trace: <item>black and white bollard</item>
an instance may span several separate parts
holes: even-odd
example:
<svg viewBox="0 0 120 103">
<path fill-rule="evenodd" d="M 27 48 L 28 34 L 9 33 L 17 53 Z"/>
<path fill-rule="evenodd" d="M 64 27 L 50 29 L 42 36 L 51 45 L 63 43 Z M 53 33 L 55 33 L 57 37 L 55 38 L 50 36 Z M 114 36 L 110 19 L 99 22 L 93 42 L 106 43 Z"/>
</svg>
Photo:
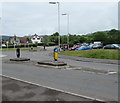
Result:
<svg viewBox="0 0 120 103">
<path fill-rule="evenodd" d="M 20 58 L 20 50 L 19 46 L 16 50 L 17 59 L 18 58 Z"/>
<path fill-rule="evenodd" d="M 17 58 L 10 59 L 10 61 L 29 61 L 31 59 L 25 58 L 20 58 L 20 49 L 19 46 L 16 50 L 16 54 Z"/>
</svg>

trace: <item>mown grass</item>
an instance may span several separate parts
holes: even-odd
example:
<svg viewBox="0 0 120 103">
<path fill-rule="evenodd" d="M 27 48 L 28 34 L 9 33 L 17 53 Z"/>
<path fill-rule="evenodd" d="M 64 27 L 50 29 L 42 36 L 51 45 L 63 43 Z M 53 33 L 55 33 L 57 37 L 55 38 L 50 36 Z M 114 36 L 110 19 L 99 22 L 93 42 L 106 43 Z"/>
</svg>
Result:
<svg viewBox="0 0 120 103">
<path fill-rule="evenodd" d="M 9 50 L 16 50 L 16 48 L 1 48 L 0 50 L 4 51 Z M 19 49 L 23 50 L 28 50 L 32 48 L 30 47 L 23 47 Z M 33 49 L 37 49 L 37 47 L 33 47 Z"/>
<path fill-rule="evenodd" d="M 92 58 L 101 59 L 107 59 L 120 60 L 120 50 L 116 50 L 110 49 L 112 50 L 104 49 L 94 49 L 90 50 L 84 50 L 70 51 L 64 51 L 60 52 L 60 54 L 65 55 L 73 56 L 82 57 Z"/>
</svg>

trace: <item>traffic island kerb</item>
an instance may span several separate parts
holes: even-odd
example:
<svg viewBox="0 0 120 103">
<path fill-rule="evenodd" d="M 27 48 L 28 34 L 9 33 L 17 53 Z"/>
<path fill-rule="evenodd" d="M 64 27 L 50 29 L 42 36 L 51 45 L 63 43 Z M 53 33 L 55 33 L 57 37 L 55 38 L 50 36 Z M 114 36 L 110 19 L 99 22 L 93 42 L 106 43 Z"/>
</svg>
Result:
<svg viewBox="0 0 120 103">
<path fill-rule="evenodd" d="M 30 61 L 30 59 L 28 58 L 12 58 L 14 59 L 10 59 L 10 61 Z"/>
<path fill-rule="evenodd" d="M 67 66 L 67 64 L 63 62 L 59 61 L 39 61 L 41 62 L 36 62 L 41 65 L 54 66 Z"/>
</svg>

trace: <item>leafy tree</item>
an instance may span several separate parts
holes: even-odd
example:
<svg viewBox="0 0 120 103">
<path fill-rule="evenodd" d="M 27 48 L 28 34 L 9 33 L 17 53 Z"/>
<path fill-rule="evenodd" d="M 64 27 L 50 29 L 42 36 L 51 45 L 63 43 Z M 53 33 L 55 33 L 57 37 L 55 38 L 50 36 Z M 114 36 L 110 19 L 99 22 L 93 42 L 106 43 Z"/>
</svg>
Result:
<svg viewBox="0 0 120 103">
<path fill-rule="evenodd" d="M 54 33 L 50 36 L 59 36 L 59 33 L 57 31 L 56 33 Z"/>
<path fill-rule="evenodd" d="M 61 44 L 67 44 L 67 35 L 62 36 L 60 37 L 61 41 Z"/>
<path fill-rule="evenodd" d="M 116 30 L 114 29 L 110 30 L 107 34 L 108 34 L 107 40 L 108 38 L 107 43 L 112 43 L 110 44 L 114 43 L 118 43 L 119 45 L 120 41 L 120 30 Z"/>
<path fill-rule="evenodd" d="M 77 43 L 86 43 L 84 42 L 88 43 L 92 43 L 96 41 L 101 41 L 104 45 L 108 44 L 112 44 L 115 43 L 120 44 L 120 30 L 112 29 L 113 30 L 105 31 L 100 31 L 96 32 L 86 35 L 74 35 L 76 34 L 72 35 L 70 33 L 69 38 L 69 45 L 72 46 Z M 58 39 L 59 33 L 55 32 L 57 33 L 53 33 L 50 37 L 49 35 L 49 40 L 52 42 L 56 42 L 54 43 L 58 44 Z M 67 35 L 64 35 L 60 37 L 61 41 L 61 43 L 66 44 L 67 42 Z"/>
<path fill-rule="evenodd" d="M 95 32 L 97 33 L 93 33 L 93 40 L 95 41 L 99 41 L 104 42 L 106 39 L 106 35 L 108 35 L 104 32 Z"/>
<path fill-rule="evenodd" d="M 31 39 L 27 37 L 26 40 L 26 41 L 31 42 Z"/>
<path fill-rule="evenodd" d="M 48 36 L 46 34 L 43 38 L 43 45 L 45 50 L 46 45 L 48 45 L 49 39 L 48 41 Z"/>
</svg>

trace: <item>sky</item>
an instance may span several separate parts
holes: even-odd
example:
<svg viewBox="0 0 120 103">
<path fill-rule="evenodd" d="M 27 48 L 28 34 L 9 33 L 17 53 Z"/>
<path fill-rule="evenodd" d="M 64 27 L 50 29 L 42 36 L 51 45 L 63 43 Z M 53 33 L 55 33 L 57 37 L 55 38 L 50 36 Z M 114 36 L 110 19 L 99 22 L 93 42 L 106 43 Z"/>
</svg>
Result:
<svg viewBox="0 0 120 103">
<path fill-rule="evenodd" d="M 34 35 L 35 33 L 41 35 L 49 35 L 54 33 L 58 31 L 58 5 L 56 4 L 49 4 L 49 2 L 4 2 L 0 3 L 0 18 L 1 16 L 0 23 L 1 23 L 0 28 L 1 34 L 8 35 L 15 35 L 19 36 L 30 35 Z M 68 19 L 66 14 L 66 16 L 61 15 L 61 14 L 65 13 L 69 14 L 69 33 L 72 34 L 86 34 L 98 31 L 101 31 L 113 29 L 118 29 L 118 2 L 92 2 L 75 2 L 71 1 L 73 2 L 58 2 L 60 3 L 60 35 L 66 35 L 68 32 L 67 28 L 68 26 Z"/>
</svg>

